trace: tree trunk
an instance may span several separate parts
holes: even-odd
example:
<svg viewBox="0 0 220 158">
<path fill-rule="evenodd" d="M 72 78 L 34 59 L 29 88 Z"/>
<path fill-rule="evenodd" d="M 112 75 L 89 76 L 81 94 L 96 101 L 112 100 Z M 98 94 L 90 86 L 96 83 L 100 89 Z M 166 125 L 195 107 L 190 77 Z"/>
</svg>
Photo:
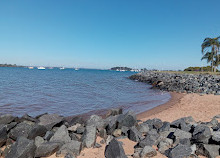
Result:
<svg viewBox="0 0 220 158">
<path fill-rule="evenodd" d="M 211 72 L 213 72 L 213 57 L 212 59 L 211 68 Z"/>
<path fill-rule="evenodd" d="M 217 68 L 217 67 L 215 65 L 214 70 L 215 73 Z"/>
<path fill-rule="evenodd" d="M 214 64 L 214 53 L 215 53 L 214 49 L 214 45 L 212 45 L 212 72 L 214 72 L 214 66 L 213 68 Z"/>
</svg>

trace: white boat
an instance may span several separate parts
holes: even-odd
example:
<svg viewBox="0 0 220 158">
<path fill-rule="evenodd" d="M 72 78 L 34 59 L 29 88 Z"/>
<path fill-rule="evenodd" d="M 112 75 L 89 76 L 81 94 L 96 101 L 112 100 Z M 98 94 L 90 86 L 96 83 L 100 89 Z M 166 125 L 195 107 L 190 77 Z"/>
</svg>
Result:
<svg viewBox="0 0 220 158">
<path fill-rule="evenodd" d="M 38 66 L 38 70 L 45 70 L 45 67 L 41 67 L 43 66 L 39 67 Z"/>
<path fill-rule="evenodd" d="M 64 67 L 60 67 L 60 70 L 64 70 L 65 68 Z"/>
<path fill-rule="evenodd" d="M 80 69 L 76 68 L 75 68 L 76 71 Z"/>
<path fill-rule="evenodd" d="M 34 69 L 34 67 L 30 67 L 32 66 L 28 67 L 28 69 Z"/>
<path fill-rule="evenodd" d="M 138 69 L 132 69 L 131 72 L 140 72 L 140 70 Z"/>
</svg>

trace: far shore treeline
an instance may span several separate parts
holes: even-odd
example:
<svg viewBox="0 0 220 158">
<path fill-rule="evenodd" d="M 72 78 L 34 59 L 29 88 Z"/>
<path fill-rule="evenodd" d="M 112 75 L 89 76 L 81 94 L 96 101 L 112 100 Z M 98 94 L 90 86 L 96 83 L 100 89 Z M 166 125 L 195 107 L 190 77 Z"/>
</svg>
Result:
<svg viewBox="0 0 220 158">
<path fill-rule="evenodd" d="M 183 70 L 186 71 L 198 71 L 211 72 L 212 71 L 212 67 L 211 66 L 208 66 L 204 67 L 189 67 Z M 216 72 L 219 72 L 218 68 L 217 70 L 216 68 Z"/>
<path fill-rule="evenodd" d="M 0 67 L 22 67 L 24 66 L 19 66 L 15 64 L 0 64 Z"/>
</svg>

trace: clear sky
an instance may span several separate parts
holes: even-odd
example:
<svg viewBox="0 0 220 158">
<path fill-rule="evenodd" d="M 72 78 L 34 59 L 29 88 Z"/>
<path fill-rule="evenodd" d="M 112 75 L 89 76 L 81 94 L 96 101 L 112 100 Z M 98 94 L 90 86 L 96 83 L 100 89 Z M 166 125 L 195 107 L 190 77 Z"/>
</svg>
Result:
<svg viewBox="0 0 220 158">
<path fill-rule="evenodd" d="M 190 66 L 199 66 L 206 65 L 206 62 L 201 62 L 201 43 L 205 37 L 215 37 L 220 35 L 220 16 L 219 12 L 220 0 L 214 0 L 131 0 L 48 0 L 0 0 L 0 63 L 6 63 L 26 65 L 59 66 L 71 66 L 93 68 L 109 68 L 113 66 L 125 66 L 137 68 L 180 69 Z"/>
</svg>

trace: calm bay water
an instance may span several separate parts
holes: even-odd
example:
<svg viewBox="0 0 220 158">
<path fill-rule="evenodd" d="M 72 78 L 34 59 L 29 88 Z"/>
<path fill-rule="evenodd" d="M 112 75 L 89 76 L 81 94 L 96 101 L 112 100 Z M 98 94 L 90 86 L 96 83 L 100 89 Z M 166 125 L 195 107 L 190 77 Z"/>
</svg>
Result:
<svg viewBox="0 0 220 158">
<path fill-rule="evenodd" d="M 47 112 L 50 113 L 57 113 L 65 116 L 69 116 L 81 114 L 96 110 L 103 110 L 116 107 L 123 107 L 125 111 L 132 110 L 139 113 L 166 102 L 170 99 L 170 94 L 156 90 L 150 89 L 151 86 L 144 83 L 136 82 L 126 78 L 133 74 L 132 72 L 120 72 L 104 70 L 95 70 L 81 69 L 77 71 L 73 69 L 63 69 L 65 70 L 55 69 L 38 70 L 36 69 L 30 70 L 26 68 L 0 68 L 0 113 L 10 113 L 17 116 L 20 116 L 26 113 L 33 116 Z"/>
</svg>

